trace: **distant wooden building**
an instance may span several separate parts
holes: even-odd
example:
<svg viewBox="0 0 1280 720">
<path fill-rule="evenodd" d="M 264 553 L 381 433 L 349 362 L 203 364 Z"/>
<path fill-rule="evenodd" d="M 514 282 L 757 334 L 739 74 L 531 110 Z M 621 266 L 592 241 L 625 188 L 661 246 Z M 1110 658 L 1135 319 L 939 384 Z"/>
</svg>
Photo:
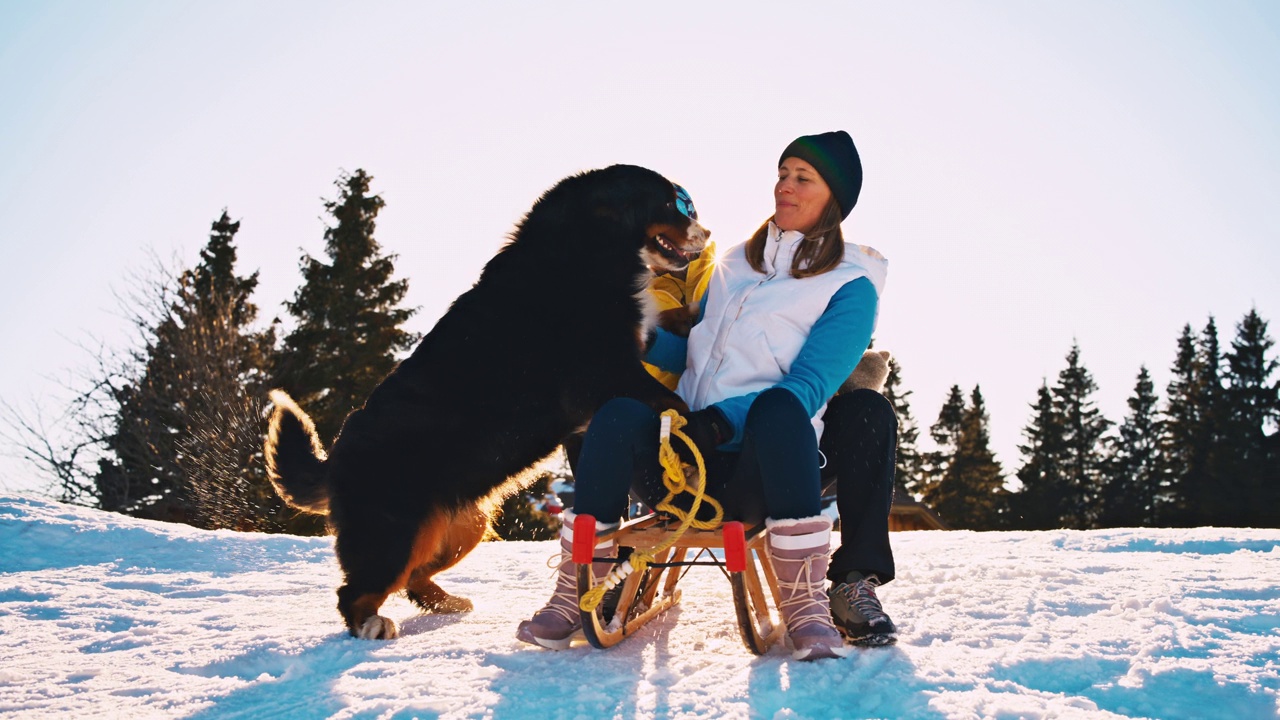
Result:
<svg viewBox="0 0 1280 720">
<path fill-rule="evenodd" d="M 926 506 L 920 503 L 899 488 L 895 491 L 888 521 L 888 530 L 893 531 L 936 530 L 947 530 L 951 529 L 936 513 Z M 823 498 L 825 506 L 822 512 L 833 520 L 836 530 L 839 530 L 839 515 L 834 495 L 828 495 Z"/>
<path fill-rule="evenodd" d="M 889 531 L 926 530 L 946 530 L 950 529 L 930 508 L 918 502 L 909 494 L 899 491 L 895 492 L 889 519 Z"/>
</svg>

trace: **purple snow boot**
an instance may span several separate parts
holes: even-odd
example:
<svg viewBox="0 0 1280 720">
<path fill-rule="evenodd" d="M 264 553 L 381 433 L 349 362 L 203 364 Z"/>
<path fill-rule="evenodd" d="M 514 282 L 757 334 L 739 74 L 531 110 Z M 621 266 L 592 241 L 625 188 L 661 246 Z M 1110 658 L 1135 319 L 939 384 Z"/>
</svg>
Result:
<svg viewBox="0 0 1280 720">
<path fill-rule="evenodd" d="M 779 606 L 793 649 L 793 658 L 806 661 L 847 656 L 848 651 L 832 622 L 828 597 L 825 591 L 825 577 L 829 562 L 831 519 L 824 515 L 797 519 L 767 520 L 769 553 L 777 579 L 782 599 Z"/>
<path fill-rule="evenodd" d="M 582 628 L 577 587 L 577 565 L 572 561 L 573 549 L 573 530 L 575 515 L 572 511 L 565 511 L 560 532 L 560 560 L 555 589 L 548 603 L 528 620 L 520 622 L 516 638 L 524 642 L 555 650 L 568 649 L 573 638 Z M 617 551 L 612 539 L 596 545 L 594 557 L 612 557 Z M 598 562 L 592 565 L 593 574 L 597 582 L 602 581 L 612 568 L 612 563 Z M 611 532 L 619 527 L 617 523 L 605 524 L 597 521 L 596 526 L 597 533 Z"/>
</svg>

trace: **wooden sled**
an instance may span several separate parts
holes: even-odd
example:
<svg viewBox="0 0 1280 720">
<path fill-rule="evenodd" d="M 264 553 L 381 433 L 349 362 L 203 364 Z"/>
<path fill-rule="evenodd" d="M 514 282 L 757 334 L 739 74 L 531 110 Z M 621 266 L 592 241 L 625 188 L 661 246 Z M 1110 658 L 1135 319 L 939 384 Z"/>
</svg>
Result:
<svg viewBox="0 0 1280 720">
<path fill-rule="evenodd" d="M 725 574 L 731 584 L 738 625 L 744 644 L 754 654 L 763 655 L 780 636 L 783 624 L 776 610 L 781 597 L 765 544 L 766 531 L 763 525 L 748 529 L 740 522 L 726 522 L 717 530 L 688 530 L 671 548 L 654 559 L 643 572 L 633 572 L 618 586 L 607 592 L 599 607 L 592 611 L 582 611 L 584 634 L 591 645 L 597 648 L 613 647 L 678 602 L 681 594 L 677 585 L 689 567 L 696 565 L 716 566 Z M 652 514 L 623 524 L 615 531 L 596 538 L 594 517 L 578 515 L 574 537 L 574 561 L 578 563 L 577 573 L 579 600 L 596 586 L 590 563 L 596 543 L 613 538 L 623 561 L 631 548 L 646 549 L 659 547 L 671 538 L 681 523 L 661 514 Z M 622 560 L 599 558 L 616 564 Z M 721 558 L 711 551 L 724 550 Z M 691 559 L 686 559 L 691 551 L 696 551 Z"/>
</svg>

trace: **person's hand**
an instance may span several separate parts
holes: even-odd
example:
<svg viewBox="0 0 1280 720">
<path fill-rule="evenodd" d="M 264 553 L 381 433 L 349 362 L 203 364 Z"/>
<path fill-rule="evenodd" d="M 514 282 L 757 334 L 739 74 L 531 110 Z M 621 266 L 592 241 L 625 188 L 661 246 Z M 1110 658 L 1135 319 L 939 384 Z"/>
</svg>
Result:
<svg viewBox="0 0 1280 720">
<path fill-rule="evenodd" d="M 700 453 L 704 456 L 733 437 L 732 427 L 722 412 L 713 406 L 705 409 L 688 413 L 684 417 L 688 423 L 680 430 L 696 444 Z M 691 451 L 683 441 L 675 439 L 673 445 L 683 462 L 696 467 L 696 461 Z"/>
</svg>

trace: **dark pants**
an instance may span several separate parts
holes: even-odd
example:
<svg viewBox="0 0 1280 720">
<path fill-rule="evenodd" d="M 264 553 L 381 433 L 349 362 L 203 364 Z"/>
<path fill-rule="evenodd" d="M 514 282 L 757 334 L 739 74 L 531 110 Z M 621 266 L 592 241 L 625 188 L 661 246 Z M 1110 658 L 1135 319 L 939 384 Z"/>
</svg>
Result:
<svg viewBox="0 0 1280 720">
<path fill-rule="evenodd" d="M 822 449 L 828 464 L 820 471 L 818 446 L 809 419 L 798 399 L 788 390 L 774 389 L 762 392 L 751 405 L 746 421 L 741 452 L 704 451 L 708 494 L 724 503 L 727 517 L 756 525 L 766 517 L 784 520 L 818 515 L 824 476 L 835 476 L 844 543 L 833 556 L 828 578 L 841 579 L 851 570 L 877 574 L 883 583 L 893 579 L 894 565 L 888 539 L 888 514 L 892 498 L 896 419 L 890 405 L 878 392 L 858 391 L 837 397 L 828 406 Z M 652 508 L 666 496 L 658 454 L 658 415 L 646 405 L 626 397 L 608 401 L 593 417 L 578 454 L 569 449 L 575 477 L 574 511 L 609 523 L 623 516 L 631 491 Z M 687 508 L 692 496 L 684 494 L 678 502 Z"/>
<path fill-rule="evenodd" d="M 895 577 L 895 564 L 889 540 L 888 520 L 893 497 L 897 426 L 897 419 L 891 404 L 879 392 L 861 389 L 837 396 L 830 401 L 823 419 L 825 426 L 820 448 L 827 461 L 822 472 L 824 486 L 835 481 L 842 543 L 833 555 L 828 574 L 829 579 L 842 580 L 851 570 L 876 575 L 883 584 Z"/>
</svg>

